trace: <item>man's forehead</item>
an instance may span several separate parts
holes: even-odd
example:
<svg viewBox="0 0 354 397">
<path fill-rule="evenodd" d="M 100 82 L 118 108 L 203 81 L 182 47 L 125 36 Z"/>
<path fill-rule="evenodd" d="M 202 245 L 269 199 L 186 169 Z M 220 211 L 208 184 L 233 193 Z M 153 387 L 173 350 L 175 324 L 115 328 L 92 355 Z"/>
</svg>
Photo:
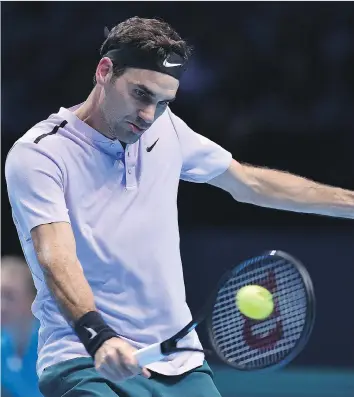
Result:
<svg viewBox="0 0 354 397">
<path fill-rule="evenodd" d="M 179 85 L 179 81 L 173 77 L 163 73 L 147 70 L 130 68 L 126 73 L 126 79 L 128 83 L 137 85 L 144 86 L 150 91 L 154 93 L 157 96 L 173 96 L 175 95 Z"/>
</svg>

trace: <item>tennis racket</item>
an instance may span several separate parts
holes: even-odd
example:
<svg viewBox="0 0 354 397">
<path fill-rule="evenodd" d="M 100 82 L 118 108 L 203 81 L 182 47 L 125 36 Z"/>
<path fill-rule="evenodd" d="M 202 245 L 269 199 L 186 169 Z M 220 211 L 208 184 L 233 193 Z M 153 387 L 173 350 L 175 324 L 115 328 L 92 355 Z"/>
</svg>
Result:
<svg viewBox="0 0 354 397">
<path fill-rule="evenodd" d="M 274 250 L 247 260 L 227 272 L 221 279 L 206 305 L 184 328 L 170 338 L 160 343 L 156 343 L 135 352 L 135 356 L 140 366 L 144 366 L 161 360 L 166 356 L 173 353 L 188 351 L 207 352 L 199 349 L 184 347 L 178 347 L 177 343 L 205 319 L 212 348 L 218 357 L 227 364 L 239 370 L 250 371 L 273 369 L 283 367 L 296 357 L 303 349 L 309 338 L 315 321 L 315 297 L 312 281 L 305 267 L 296 259 L 284 252 Z M 235 295 L 241 287 L 257 284 L 266 288 L 272 293 L 274 302 L 274 309 L 272 314 L 264 320 L 252 320 L 244 316 L 239 310 L 235 302 Z"/>
</svg>

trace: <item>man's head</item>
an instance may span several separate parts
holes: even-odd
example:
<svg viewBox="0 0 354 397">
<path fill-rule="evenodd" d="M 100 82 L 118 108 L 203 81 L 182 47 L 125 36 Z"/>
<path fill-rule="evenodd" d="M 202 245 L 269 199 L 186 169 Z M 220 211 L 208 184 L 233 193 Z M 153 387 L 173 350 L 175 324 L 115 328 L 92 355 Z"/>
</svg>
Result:
<svg viewBox="0 0 354 397">
<path fill-rule="evenodd" d="M 5 256 L 1 258 L 1 325 L 10 328 L 20 326 L 23 322 L 32 318 L 31 309 L 31 305 L 35 296 L 35 290 L 30 272 L 26 263 L 22 258 L 13 256 Z"/>
<path fill-rule="evenodd" d="M 166 23 L 159 20 L 134 17 L 119 24 L 111 30 L 101 48 L 101 59 L 96 70 L 95 78 L 101 123 L 104 127 L 104 133 L 109 137 L 127 143 L 134 143 L 142 134 L 164 111 L 169 103 L 174 100 L 179 84 L 179 77 L 190 55 L 191 50 L 176 32 Z"/>
</svg>

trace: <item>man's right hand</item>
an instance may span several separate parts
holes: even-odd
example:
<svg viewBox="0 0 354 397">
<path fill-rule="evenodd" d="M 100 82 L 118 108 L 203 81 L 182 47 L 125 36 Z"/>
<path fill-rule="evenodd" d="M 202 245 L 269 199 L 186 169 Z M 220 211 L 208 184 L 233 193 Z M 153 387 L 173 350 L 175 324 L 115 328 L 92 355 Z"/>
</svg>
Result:
<svg viewBox="0 0 354 397">
<path fill-rule="evenodd" d="M 94 358 L 96 370 L 104 377 L 114 382 L 118 382 L 137 375 L 140 374 L 148 378 L 152 375 L 146 368 L 141 368 L 133 354 L 137 350 L 127 342 L 118 337 L 109 339 L 103 343 L 101 347 L 97 351 Z"/>
</svg>

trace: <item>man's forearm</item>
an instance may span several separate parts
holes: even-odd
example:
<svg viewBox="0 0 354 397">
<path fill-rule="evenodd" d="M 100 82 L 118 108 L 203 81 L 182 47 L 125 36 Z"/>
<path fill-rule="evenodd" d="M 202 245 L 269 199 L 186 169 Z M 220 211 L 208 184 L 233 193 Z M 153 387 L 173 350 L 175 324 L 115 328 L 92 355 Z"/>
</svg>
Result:
<svg viewBox="0 0 354 397">
<path fill-rule="evenodd" d="M 74 236 L 70 225 L 64 222 L 59 223 L 45 224 L 37 227 L 32 230 L 31 234 L 38 261 L 42 269 L 47 285 L 63 315 L 71 324 L 90 311 L 95 310 L 94 296 L 90 286 L 84 275 L 82 267 L 76 255 L 76 246 Z"/>
<path fill-rule="evenodd" d="M 100 314 L 96 310 L 93 293 L 89 284 L 85 277 L 82 267 L 76 255 L 76 246 L 74 234 L 70 224 L 66 222 L 52 222 L 54 223 L 43 224 L 32 229 L 31 234 L 34 247 L 38 261 L 41 266 L 48 288 L 54 297 L 60 311 L 71 326 L 89 354 L 94 358 L 96 353 L 103 343 L 109 339 L 117 337 L 117 333 L 106 323 Z"/>
<path fill-rule="evenodd" d="M 73 323 L 87 313 L 96 310 L 94 300 L 94 296 L 90 287 L 83 273 L 81 266 L 78 261 L 74 263 L 62 259 L 58 259 L 47 266 L 42 266 L 44 273 L 47 285 L 49 289 L 55 298 L 56 302 L 62 313 L 69 323 Z"/>
<path fill-rule="evenodd" d="M 59 260 L 50 263 L 43 260 L 41 262 L 44 272 L 47 284 L 56 301 L 61 312 L 71 326 L 91 357 L 95 358 L 96 353 L 107 340 L 118 337 L 116 332 L 107 324 L 96 310 L 92 291 L 85 277 L 80 264 L 78 260 L 74 261 L 72 260 L 66 261 L 62 255 Z"/>
<path fill-rule="evenodd" d="M 298 212 L 319 214 L 354 219 L 354 192 L 334 187 L 323 185 L 301 177 L 279 171 L 243 165 L 246 178 L 252 187 L 253 193 L 251 203 L 258 205 L 273 208 Z"/>
</svg>

